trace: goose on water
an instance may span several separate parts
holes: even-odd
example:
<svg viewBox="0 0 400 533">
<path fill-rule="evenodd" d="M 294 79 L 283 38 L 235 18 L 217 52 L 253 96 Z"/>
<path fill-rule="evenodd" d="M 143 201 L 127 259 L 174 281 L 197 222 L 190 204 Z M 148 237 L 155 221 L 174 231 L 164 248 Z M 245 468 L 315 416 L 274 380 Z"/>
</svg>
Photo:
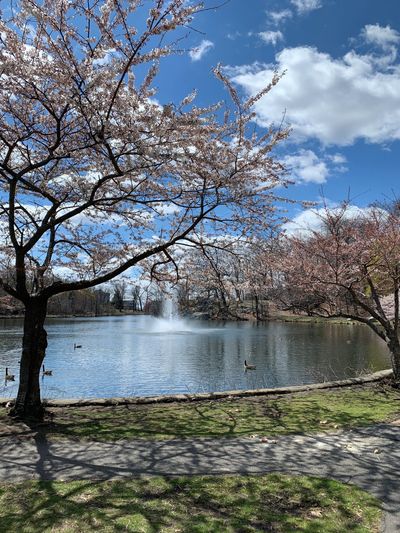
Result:
<svg viewBox="0 0 400 533">
<path fill-rule="evenodd" d="M 244 360 L 244 366 L 245 370 L 254 370 L 256 369 L 256 365 L 248 364 L 246 360 Z"/>
<path fill-rule="evenodd" d="M 15 381 L 15 375 L 11 374 L 8 373 L 8 369 L 6 366 L 5 373 L 5 380 L 8 381 Z"/>
<path fill-rule="evenodd" d="M 45 376 L 52 376 L 52 370 L 47 370 L 46 371 L 45 366 L 43 363 L 42 370 L 43 370 L 42 375 Z"/>
</svg>

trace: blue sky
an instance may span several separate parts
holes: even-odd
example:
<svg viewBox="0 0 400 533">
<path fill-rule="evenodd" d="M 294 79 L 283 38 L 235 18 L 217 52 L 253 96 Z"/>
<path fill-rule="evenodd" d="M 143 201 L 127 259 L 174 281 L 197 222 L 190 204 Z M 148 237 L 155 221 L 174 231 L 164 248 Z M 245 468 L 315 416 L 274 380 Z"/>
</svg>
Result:
<svg viewBox="0 0 400 533">
<path fill-rule="evenodd" d="M 279 156 L 286 164 L 296 184 L 287 193 L 292 199 L 319 200 L 322 191 L 328 202 L 336 203 L 350 195 L 353 203 L 362 206 L 399 194 L 400 142 L 400 60 L 398 54 L 400 46 L 400 4 L 397 0 L 231 0 L 225 6 L 197 15 L 193 25 L 197 31 L 191 31 L 183 44 L 187 50 L 180 56 L 167 59 L 163 64 L 158 81 L 160 102 L 175 101 L 194 89 L 198 89 L 198 103 L 205 104 L 219 100 L 225 96 L 210 70 L 219 62 L 228 67 L 226 71 L 243 94 L 250 94 L 269 82 L 273 69 L 286 70 L 284 78 L 257 106 L 257 121 L 260 126 L 280 121 L 284 112 L 286 120 L 294 128 L 291 138 L 281 149 Z M 207 0 L 206 8 L 216 4 Z"/>
</svg>

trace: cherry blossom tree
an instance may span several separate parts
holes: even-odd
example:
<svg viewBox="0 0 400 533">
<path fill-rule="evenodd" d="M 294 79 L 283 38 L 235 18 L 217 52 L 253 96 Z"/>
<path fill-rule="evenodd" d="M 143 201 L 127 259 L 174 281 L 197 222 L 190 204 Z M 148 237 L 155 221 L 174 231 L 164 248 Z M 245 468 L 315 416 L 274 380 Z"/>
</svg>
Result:
<svg viewBox="0 0 400 533">
<path fill-rule="evenodd" d="M 158 271 L 156 280 L 162 288 L 166 283 L 177 295 L 183 312 L 202 312 L 213 318 L 245 320 L 249 319 L 264 320 L 269 316 L 271 292 L 274 288 L 274 259 L 277 236 L 272 235 L 254 238 L 236 239 L 232 235 L 210 240 L 207 236 L 197 239 L 196 246 L 191 245 L 179 259 L 175 272 L 165 268 L 163 272 Z"/>
<path fill-rule="evenodd" d="M 180 267 L 186 278 L 189 280 L 193 295 L 196 295 L 198 301 L 205 303 L 211 316 L 222 319 L 233 318 L 237 318 L 232 307 L 231 302 L 233 294 L 232 277 L 233 271 L 238 264 L 240 259 L 231 240 L 225 242 L 221 240 L 209 247 L 204 241 L 201 246 L 191 250 L 191 254 L 185 254 L 183 263 Z"/>
<path fill-rule="evenodd" d="M 391 212 L 378 208 L 370 208 L 361 212 L 356 217 L 347 203 L 340 208 L 334 209 L 325 209 L 320 213 L 321 225 L 319 229 L 308 230 L 299 235 L 287 236 L 283 245 L 279 267 L 280 273 L 281 299 L 286 301 L 287 306 L 293 309 L 305 310 L 305 304 L 310 314 L 328 317 L 344 317 L 361 322 L 371 328 L 379 337 L 385 341 L 390 351 L 395 381 L 400 382 L 399 296 L 400 278 L 400 218 L 398 212 Z"/>
<path fill-rule="evenodd" d="M 92 287 L 112 279 L 145 260 L 154 259 L 154 263 L 173 262 L 177 246 L 189 239 L 196 244 L 199 227 L 215 235 L 221 232 L 248 235 L 255 223 L 260 229 L 274 213 L 274 187 L 283 183 L 281 166 L 273 157 L 273 149 L 288 133 L 279 127 L 260 132 L 254 128 L 252 106 L 278 82 L 277 75 L 262 92 L 246 101 L 241 100 L 218 66 L 214 74 L 225 86 L 231 98 L 225 109 L 218 104 L 208 108 L 196 107 L 194 93 L 175 104 L 161 105 L 155 98 L 154 84 L 159 61 L 176 50 L 193 17 L 203 7 L 186 0 L 19 0 L 3 2 L 0 23 L 0 287 L 24 304 L 25 314 L 18 394 L 12 414 L 21 417 L 42 417 L 43 411 L 40 394 L 39 375 L 47 344 L 45 322 L 48 299 L 58 294 Z"/>
</svg>

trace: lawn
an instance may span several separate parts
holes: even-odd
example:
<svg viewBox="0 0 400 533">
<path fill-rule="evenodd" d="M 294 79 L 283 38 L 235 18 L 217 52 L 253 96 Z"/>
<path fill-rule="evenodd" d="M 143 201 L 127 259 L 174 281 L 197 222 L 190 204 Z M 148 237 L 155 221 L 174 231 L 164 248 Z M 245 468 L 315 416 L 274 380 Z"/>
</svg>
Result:
<svg viewBox="0 0 400 533">
<path fill-rule="evenodd" d="M 326 532 L 379 532 L 382 515 L 378 501 L 356 487 L 325 479 L 270 474 L 262 476 L 139 477 L 134 479 L 102 482 L 92 481 L 57 482 L 49 481 L 29 481 L 18 484 L 0 484 L 0 530 L 8 533 L 77 532 L 105 531 L 223 533 L 267 531 L 287 533 L 296 531 L 313 533 Z M 329 431 L 393 420 L 400 417 L 400 391 L 382 383 L 367 386 L 347 388 L 282 396 L 265 396 L 207 401 L 104 407 L 52 408 L 45 423 L 30 429 L 22 424 L 11 424 L 4 409 L 0 411 L 0 432 L 4 436 L 17 432 L 37 430 L 49 439 L 60 438 L 91 439 L 107 441 L 132 438 L 159 439 L 201 437 L 224 438 Z"/>
<path fill-rule="evenodd" d="M 298 394 L 290 396 L 264 396 L 234 399 L 156 404 L 103 407 L 59 408 L 51 408 L 52 423 L 48 418 L 48 422 L 39 428 L 48 438 L 63 437 L 109 441 L 132 438 L 166 439 L 171 438 L 210 437 L 242 437 L 254 435 L 266 435 L 273 436 L 286 434 L 316 432 L 361 426 L 387 421 L 400 417 L 400 391 L 381 384 Z M 5 427 L 11 427 L 3 408 L 0 412 L 0 425 L 6 435 Z"/>
<path fill-rule="evenodd" d="M 88 481 L 61 482 L 43 481 L 31 481 L 13 485 L 0 484 L 0 530 L 9 533 L 27 533 L 66 532 L 71 533 L 129 531 L 135 532 L 238 533 L 269 531 L 286 533 L 295 532 L 325 533 L 336 532 L 370 533 L 379 532 L 382 514 L 377 500 L 354 486 L 325 479 L 270 474 L 262 476 L 238 476 L 144 477 L 135 479 L 102 482 Z"/>
</svg>

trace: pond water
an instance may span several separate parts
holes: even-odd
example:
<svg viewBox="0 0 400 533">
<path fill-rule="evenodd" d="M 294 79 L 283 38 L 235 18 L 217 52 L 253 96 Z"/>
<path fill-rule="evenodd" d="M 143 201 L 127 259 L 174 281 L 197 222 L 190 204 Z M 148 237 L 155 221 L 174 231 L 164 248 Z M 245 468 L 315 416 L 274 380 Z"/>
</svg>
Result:
<svg viewBox="0 0 400 533">
<path fill-rule="evenodd" d="M 273 322 L 260 324 L 229 322 L 224 323 L 183 320 L 166 320 L 143 315 L 133 316 L 57 319 L 48 319 L 47 326 L 49 344 L 45 361 L 46 368 L 53 370 L 53 375 L 42 379 L 42 397 L 47 398 L 70 398 L 154 395 L 171 393 L 217 391 L 303 384 L 354 376 L 366 369 L 374 371 L 389 367 L 389 357 L 385 344 L 363 325 L 315 324 Z M 5 368 L 18 377 L 22 320 L 0 320 L 0 371 L 4 376 Z M 15 397 L 18 383 L 0 381 L 0 397 Z M 244 358 L 256 366 L 256 370 L 244 371 Z M 82 347 L 74 349 L 74 344 L 78 344 Z"/>
</svg>

